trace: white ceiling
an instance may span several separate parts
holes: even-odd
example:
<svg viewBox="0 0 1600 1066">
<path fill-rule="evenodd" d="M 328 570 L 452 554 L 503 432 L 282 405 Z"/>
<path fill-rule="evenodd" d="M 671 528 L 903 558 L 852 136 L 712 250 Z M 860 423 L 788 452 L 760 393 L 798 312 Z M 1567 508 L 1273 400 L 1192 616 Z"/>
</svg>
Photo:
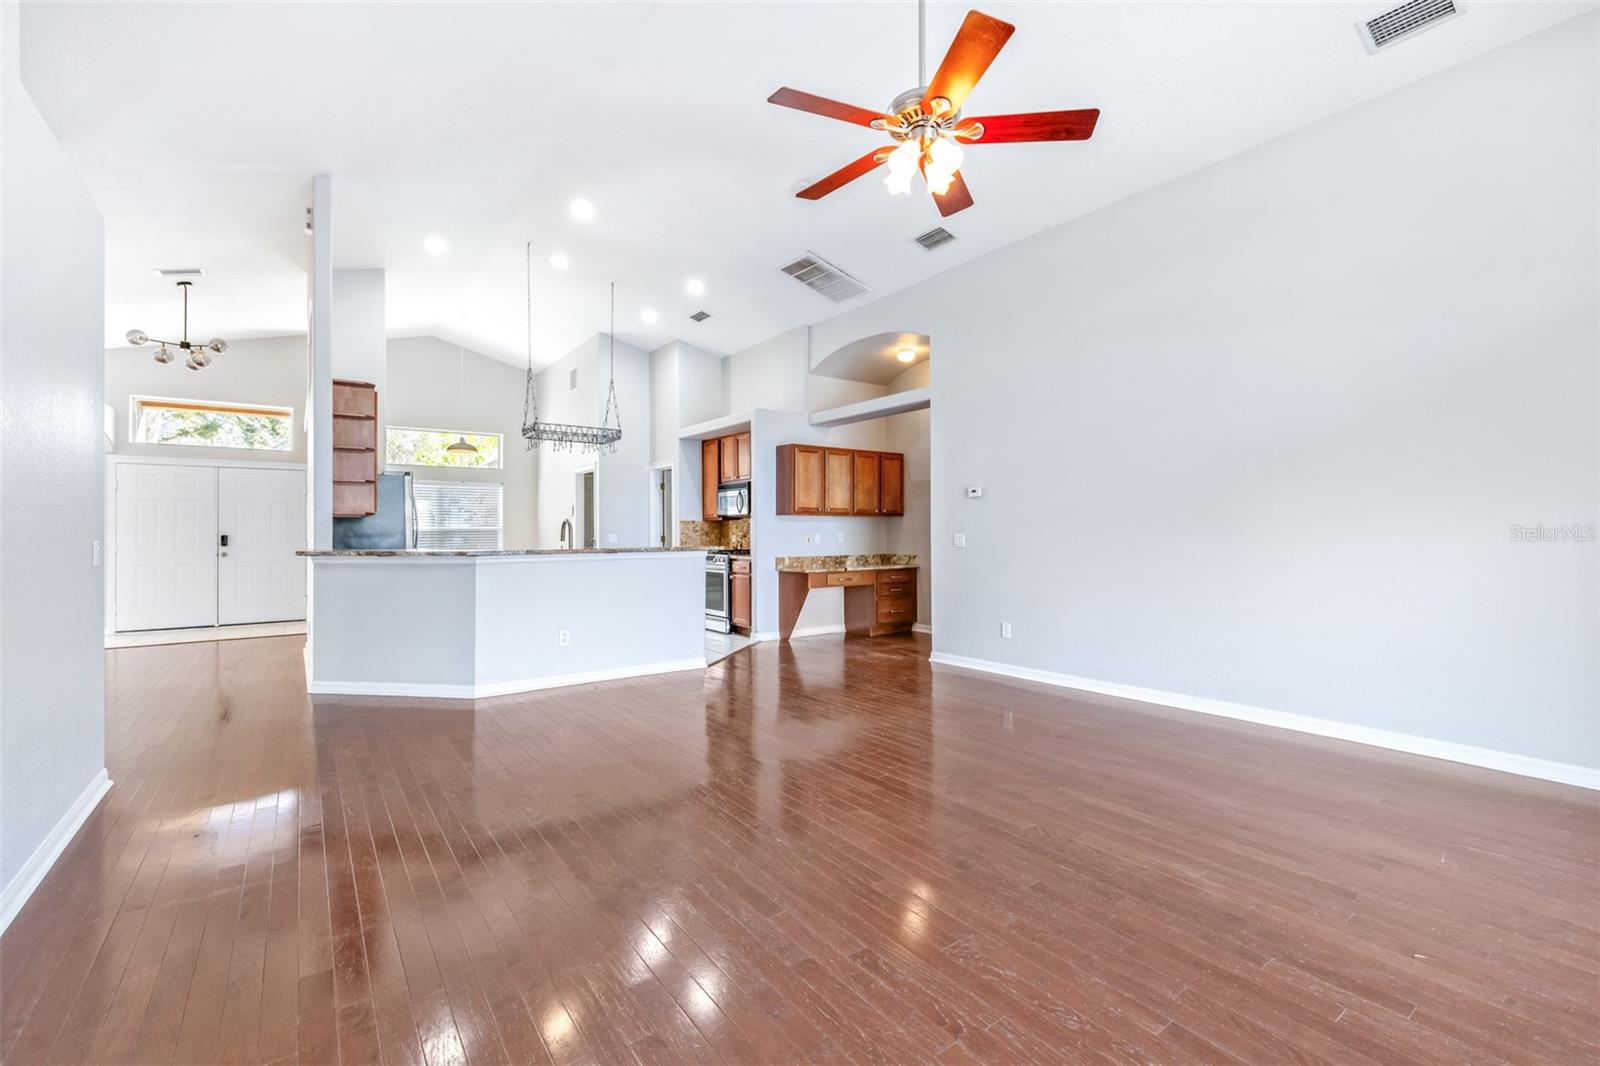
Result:
<svg viewBox="0 0 1600 1066">
<path fill-rule="evenodd" d="M 302 228 L 311 174 L 334 175 L 336 267 L 386 267 L 390 335 L 434 332 L 517 363 L 524 357 L 522 241 L 536 243 L 536 360 L 546 363 L 606 325 L 606 281 L 618 281 L 618 336 L 647 349 L 677 337 L 723 355 L 841 309 L 774 269 L 810 249 L 874 287 L 859 304 L 1597 6 L 1591 2 L 1470 3 L 1461 17 L 1373 57 L 1359 43 L 1354 25 L 1392 2 L 985 3 L 982 9 L 1019 27 L 966 106 L 969 115 L 1097 106 L 1104 112 L 1093 140 L 1081 143 L 971 147 L 964 168 L 977 205 L 946 222 L 960 240 L 928 253 L 910 239 L 941 221 L 927 196 L 892 197 L 871 177 L 815 204 L 792 197 L 797 184 L 846 164 L 876 143 L 872 131 L 768 105 L 764 98 L 783 84 L 873 108 L 915 83 L 916 11 L 913 3 L 319 4 L 27 2 L 22 20 L 23 76 L 65 148 L 81 168 L 107 221 L 107 344 L 134 326 L 161 335 L 175 330 L 179 300 L 155 267 L 203 266 L 208 274 L 193 296 L 193 334 L 234 338 L 304 332 L 307 241 Z M 969 5 L 933 2 L 927 11 L 930 70 L 938 61 Z M 578 194 L 595 202 L 599 217 L 583 226 L 566 213 Z M 450 253 L 430 258 L 421 243 L 431 233 L 448 239 Z M 566 274 L 546 265 L 554 250 L 572 258 Z M 705 279 L 703 298 L 684 292 L 688 276 Z M 653 328 L 639 319 L 646 305 L 661 313 Z M 698 326 L 686 316 L 703 307 L 714 316 Z"/>
</svg>

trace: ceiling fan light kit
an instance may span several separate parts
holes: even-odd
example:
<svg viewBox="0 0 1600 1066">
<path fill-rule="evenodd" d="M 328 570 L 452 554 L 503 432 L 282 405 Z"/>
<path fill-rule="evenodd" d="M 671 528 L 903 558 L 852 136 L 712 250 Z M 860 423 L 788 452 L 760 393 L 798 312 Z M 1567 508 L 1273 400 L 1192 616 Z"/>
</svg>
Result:
<svg viewBox="0 0 1600 1066">
<path fill-rule="evenodd" d="M 165 365 L 172 363 L 176 359 L 175 347 L 187 353 L 185 367 L 192 372 L 199 372 L 212 364 L 212 353 L 221 354 L 228 350 L 228 343 L 220 338 L 214 338 L 202 344 L 191 343 L 187 337 L 188 315 L 188 293 L 193 281 L 183 280 L 176 283 L 182 293 L 183 309 L 182 341 L 172 341 L 153 338 L 143 331 L 136 329 L 127 332 L 126 339 L 131 346 L 140 346 L 153 341 L 159 346 L 153 357 L 158 364 Z"/>
<path fill-rule="evenodd" d="M 887 134 L 895 143 L 873 151 L 797 192 L 798 198 L 816 200 L 884 165 L 888 169 L 884 184 L 891 194 L 910 193 L 912 177 L 920 172 L 943 217 L 971 207 L 973 200 L 961 172 L 965 145 L 1089 139 L 1099 116 L 1098 108 L 963 119 L 962 105 L 1016 28 L 975 10 L 969 12 L 932 80 L 924 82 L 925 0 L 918 2 L 918 86 L 899 94 L 882 113 L 784 87 L 769 96 L 771 103 L 862 126 Z"/>
</svg>

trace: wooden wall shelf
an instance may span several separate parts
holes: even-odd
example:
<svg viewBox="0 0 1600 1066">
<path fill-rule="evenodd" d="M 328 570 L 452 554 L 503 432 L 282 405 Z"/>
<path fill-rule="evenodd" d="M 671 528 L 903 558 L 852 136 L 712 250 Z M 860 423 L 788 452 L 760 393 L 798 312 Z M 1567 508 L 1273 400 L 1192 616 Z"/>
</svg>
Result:
<svg viewBox="0 0 1600 1066">
<path fill-rule="evenodd" d="M 377 507 L 377 400 L 375 386 L 370 383 L 335 379 L 332 384 L 333 512 L 334 517 L 363 517 L 375 514 Z"/>
</svg>

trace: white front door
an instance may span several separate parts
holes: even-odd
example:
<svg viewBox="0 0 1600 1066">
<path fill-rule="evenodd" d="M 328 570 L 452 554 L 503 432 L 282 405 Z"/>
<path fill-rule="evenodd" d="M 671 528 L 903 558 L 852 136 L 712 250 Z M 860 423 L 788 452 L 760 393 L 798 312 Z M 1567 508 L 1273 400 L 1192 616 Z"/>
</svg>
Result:
<svg viewBox="0 0 1600 1066">
<path fill-rule="evenodd" d="M 293 554 L 305 544 L 306 477 L 304 471 L 221 467 L 218 471 L 218 621 L 222 625 L 304 619 L 306 615 L 305 559 Z"/>
<path fill-rule="evenodd" d="M 118 631 L 209 626 L 217 623 L 217 470 L 213 467 L 123 463 L 116 466 L 116 627 Z"/>
</svg>

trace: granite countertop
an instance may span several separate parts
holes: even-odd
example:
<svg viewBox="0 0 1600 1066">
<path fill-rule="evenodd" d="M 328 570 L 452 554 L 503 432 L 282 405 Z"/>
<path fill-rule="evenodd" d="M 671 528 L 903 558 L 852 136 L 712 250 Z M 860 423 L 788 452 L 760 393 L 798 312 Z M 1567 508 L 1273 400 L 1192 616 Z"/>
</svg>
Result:
<svg viewBox="0 0 1600 1066">
<path fill-rule="evenodd" d="M 296 551 L 297 556 L 320 558 L 332 557 L 337 558 L 372 557 L 397 558 L 468 557 L 555 556 L 593 554 L 687 553 L 705 553 L 705 548 L 675 548 L 654 546 L 650 547 L 598 547 L 578 549 L 324 549 Z"/>
<path fill-rule="evenodd" d="M 854 555 L 796 556 L 776 558 L 776 569 L 781 572 L 807 573 L 915 568 L 918 564 L 916 554 L 859 554 Z"/>
</svg>

